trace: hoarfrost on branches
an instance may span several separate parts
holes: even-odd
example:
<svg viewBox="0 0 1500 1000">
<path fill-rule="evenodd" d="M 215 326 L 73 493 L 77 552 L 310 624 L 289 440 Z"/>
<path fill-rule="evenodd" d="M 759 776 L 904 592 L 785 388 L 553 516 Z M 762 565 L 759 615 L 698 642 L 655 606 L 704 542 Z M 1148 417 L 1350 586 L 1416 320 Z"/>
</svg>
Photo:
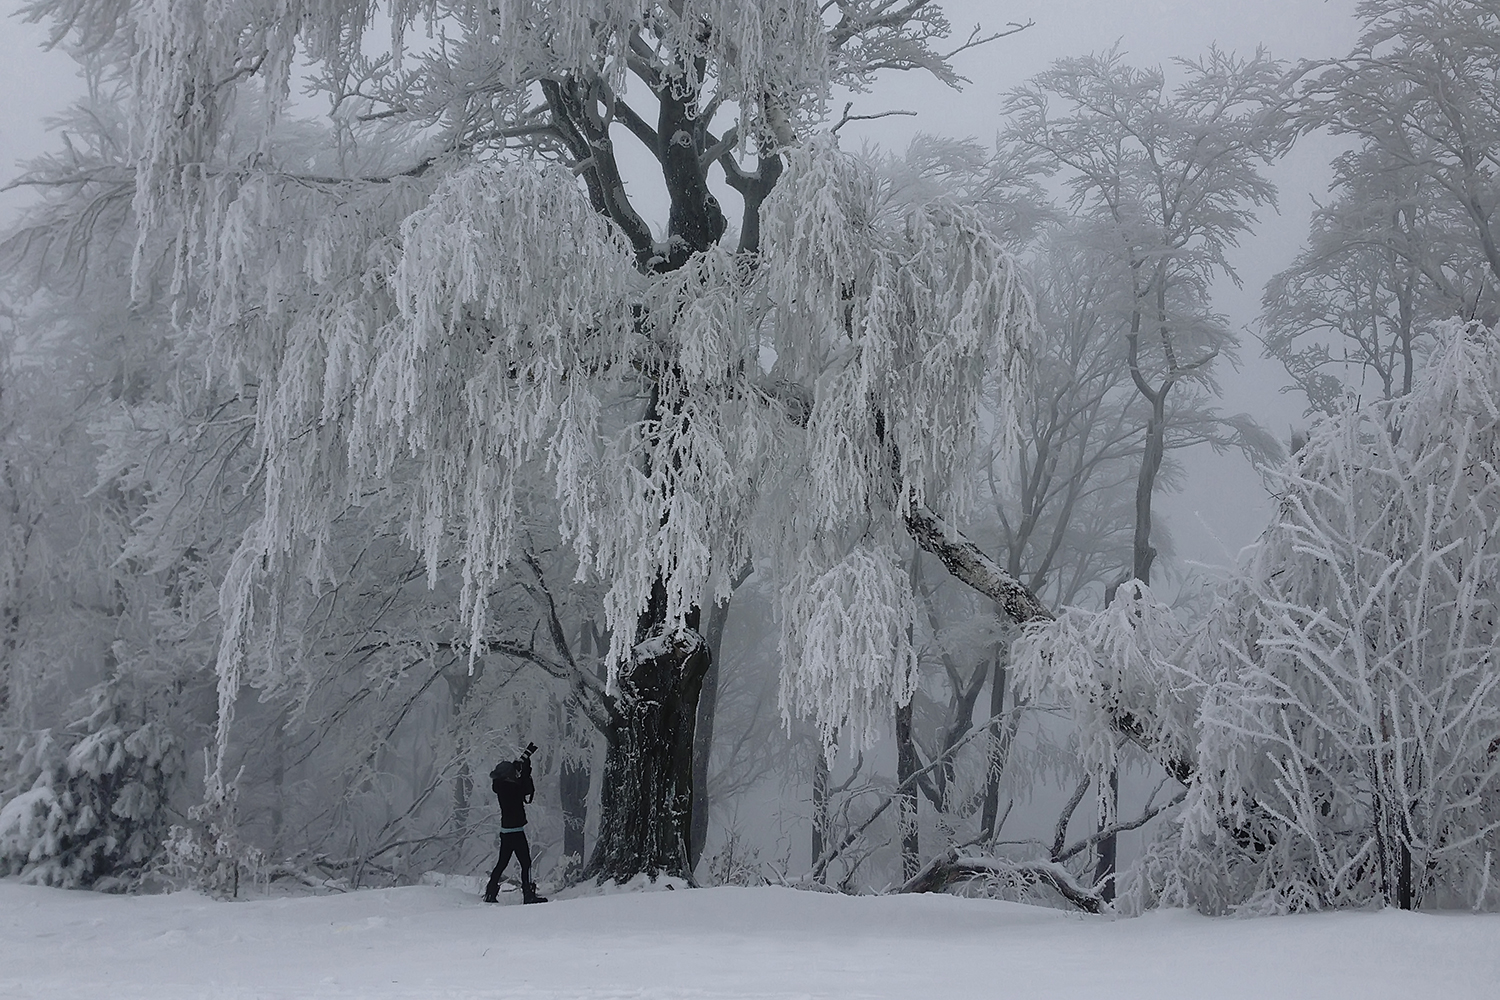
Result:
<svg viewBox="0 0 1500 1000">
<path fill-rule="evenodd" d="M 489 596 L 518 547 L 517 477 L 550 478 L 562 537 L 575 549 L 580 574 L 603 580 L 610 691 L 640 640 L 642 614 L 674 633 L 727 593 L 751 554 L 789 591 L 783 605 L 786 711 L 814 714 L 823 732 L 871 732 L 873 704 L 908 692 L 910 597 L 900 597 L 890 551 L 913 513 L 963 516 L 981 397 L 999 372 L 1003 408 L 1012 407 L 1023 379 L 1029 307 L 1001 241 L 975 212 L 933 191 L 912 197 L 818 130 L 833 83 L 865 84 L 880 68 L 924 68 L 956 80 L 935 43 L 950 27 L 934 6 L 742 0 L 390 3 L 391 45 L 374 58 L 373 10 L 317 1 L 202 4 L 157 0 L 119 18 L 134 32 L 137 275 L 170 261 L 184 325 L 210 338 L 217 367 L 255 397 L 265 515 L 247 531 L 222 591 L 221 730 L 242 680 L 276 686 L 277 657 L 242 674 L 259 589 L 293 565 L 316 587 L 328 583 L 334 519 L 379 497 L 398 508 L 433 581 L 450 559 L 462 575 L 461 618 L 472 650 L 480 648 Z M 615 163 L 611 127 L 628 129 L 660 163 L 673 206 L 664 240 L 633 211 Z M 311 82 L 334 102 L 333 129 L 321 139 L 285 114 L 295 53 L 310 60 Z M 719 244 L 727 222 L 703 180 L 716 163 L 746 202 L 739 252 Z M 873 569 L 856 601 L 849 588 L 854 565 Z M 92 22 L 111 15 L 86 3 L 70 15 Z M 640 97 L 661 111 L 649 121 L 626 102 Z M 721 134 L 709 131 L 720 108 L 736 116 Z"/>
<path fill-rule="evenodd" d="M 1079 755 L 1082 766 L 1104 772 L 1119 765 L 1122 735 L 1127 735 L 1164 761 L 1182 760 L 1195 743 L 1195 715 L 1201 685 L 1179 664 L 1192 635 L 1173 610 L 1159 600 L 1145 583 L 1131 579 L 1117 589 L 1114 599 L 1100 613 L 1074 607 L 1064 609 L 1055 620 L 1029 628 L 1011 647 L 1018 692 L 1034 700 L 1051 691 L 1072 706 L 1081 741 Z"/>
<path fill-rule="evenodd" d="M 1201 633 L 1197 664 L 1209 685 L 1202 704 L 1196 778 L 1181 821 L 1181 853 L 1167 871 L 1149 876 L 1164 898 L 1216 908 L 1238 906 L 1260 911 L 1352 905 L 1374 899 L 1412 909 L 1425 899 L 1490 906 L 1482 880 L 1500 830 L 1500 671 L 1496 663 L 1500 609 L 1494 587 L 1500 571 L 1500 354 L 1494 331 L 1453 321 L 1441 333 L 1442 348 L 1413 394 L 1321 422 L 1291 465 L 1273 475 L 1282 498 L 1279 515 Z"/>
</svg>

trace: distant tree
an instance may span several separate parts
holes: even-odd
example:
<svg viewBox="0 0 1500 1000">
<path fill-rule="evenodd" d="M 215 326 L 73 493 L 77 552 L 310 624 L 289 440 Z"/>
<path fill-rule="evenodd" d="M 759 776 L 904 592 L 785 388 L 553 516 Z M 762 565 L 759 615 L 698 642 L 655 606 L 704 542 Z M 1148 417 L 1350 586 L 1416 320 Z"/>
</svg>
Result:
<svg viewBox="0 0 1500 1000">
<path fill-rule="evenodd" d="M 1415 171 L 1384 160 L 1378 150 L 1367 149 L 1342 156 L 1335 162 L 1335 200 L 1314 213 L 1309 240 L 1292 265 L 1272 278 L 1263 294 L 1262 340 L 1266 354 L 1281 361 L 1315 413 L 1332 414 L 1346 405 L 1349 396 L 1370 389 L 1385 399 L 1410 392 L 1426 352 L 1431 327 L 1442 318 L 1471 314 L 1487 285 L 1487 267 L 1472 253 L 1431 181 Z"/>
<path fill-rule="evenodd" d="M 1119 282 L 1111 308 L 1126 321 L 1127 370 L 1150 411 L 1137 491 L 1136 533 L 1132 571 L 1136 578 L 1148 583 L 1154 554 L 1150 545 L 1152 493 L 1165 453 L 1168 402 L 1174 388 L 1205 390 L 1210 366 L 1221 353 L 1232 352 L 1237 338 L 1209 305 L 1209 285 L 1218 276 L 1238 280 L 1226 253 L 1253 223 L 1255 208 L 1274 203 L 1275 189 L 1258 170 L 1284 150 L 1292 135 L 1281 111 L 1282 89 L 1278 65 L 1263 54 L 1242 61 L 1213 49 L 1201 62 L 1180 61 L 1186 80 L 1169 93 L 1163 71 L 1130 68 L 1117 52 L 1062 61 L 1010 96 L 1007 139 L 1032 153 L 1040 169 L 1061 173 L 1070 191 L 1073 210 L 1093 221 L 1116 260 Z"/>
<path fill-rule="evenodd" d="M 1357 10 L 1366 28 L 1354 52 L 1345 58 L 1307 63 L 1296 68 L 1299 125 L 1357 139 L 1357 147 L 1334 160 L 1333 200 L 1315 212 L 1308 244 L 1291 266 L 1271 280 L 1264 294 L 1264 341 L 1267 354 L 1282 361 L 1314 412 L 1330 413 L 1344 405 L 1346 395 L 1375 392 L 1383 399 L 1410 392 L 1435 324 L 1452 317 L 1492 319 L 1499 314 L 1493 214 L 1500 199 L 1493 177 L 1500 140 L 1493 113 L 1500 53 L 1493 42 L 1500 16 L 1493 4 L 1416 0 L 1409 2 L 1365 2 Z"/>
<path fill-rule="evenodd" d="M 1259 171 L 1286 147 L 1293 134 L 1284 114 L 1280 66 L 1262 53 L 1243 61 L 1213 49 L 1202 61 L 1178 63 L 1186 79 L 1170 92 L 1161 69 L 1141 71 L 1125 64 L 1118 52 L 1064 60 L 1010 95 L 1006 139 L 1029 153 L 1041 170 L 1060 173 L 1069 189 L 1072 209 L 1096 226 L 1118 282 L 1108 307 L 1123 320 L 1127 371 L 1148 411 L 1137 479 L 1131 576 L 1148 584 L 1157 550 L 1151 545 L 1152 501 L 1171 434 L 1173 396 L 1213 393 L 1211 367 L 1220 354 L 1232 359 L 1237 337 L 1211 308 L 1208 289 L 1218 276 L 1238 280 L 1226 253 L 1251 226 L 1256 208 L 1274 203 L 1275 188 Z M 1221 435 L 1266 453 L 1275 447 L 1246 417 L 1223 422 Z M 1113 840 L 1101 843 L 1100 880 L 1113 870 Z M 1113 793 L 1101 794 L 1102 824 L 1113 822 Z"/>
<path fill-rule="evenodd" d="M 1491 282 L 1500 281 L 1500 244 L 1496 236 L 1494 215 L 1500 200 L 1495 174 L 1500 155 L 1500 121 L 1494 112 L 1500 92 L 1500 8 L 1487 0 L 1362 0 L 1356 11 L 1365 28 L 1353 52 L 1342 58 L 1304 64 L 1298 68 L 1299 125 L 1304 128 L 1326 128 L 1334 134 L 1354 137 L 1386 166 L 1430 181 L 1431 190 L 1466 220 L 1466 241 L 1489 267 Z"/>
</svg>

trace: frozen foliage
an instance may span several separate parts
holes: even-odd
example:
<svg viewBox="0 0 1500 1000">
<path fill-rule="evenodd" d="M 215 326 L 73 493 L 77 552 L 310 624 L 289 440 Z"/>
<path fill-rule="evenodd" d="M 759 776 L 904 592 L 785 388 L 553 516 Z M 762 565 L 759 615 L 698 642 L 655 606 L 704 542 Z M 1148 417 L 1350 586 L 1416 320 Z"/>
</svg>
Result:
<svg viewBox="0 0 1500 1000">
<path fill-rule="evenodd" d="M 1176 858 L 1146 874 L 1164 901 L 1265 911 L 1350 905 L 1375 900 L 1408 908 L 1424 903 L 1494 906 L 1496 890 L 1488 884 L 1500 823 L 1500 612 L 1495 591 L 1500 562 L 1500 353 L 1494 331 L 1453 322 L 1444 329 L 1442 350 L 1413 394 L 1319 423 L 1291 465 L 1275 474 L 1281 507 L 1243 574 L 1232 583 L 1199 636 L 1193 661 L 1207 690 L 1201 707 L 1196 776 L 1183 814 Z"/>
<path fill-rule="evenodd" d="M 1191 635 L 1177 615 L 1137 579 L 1120 585 L 1112 602 L 1101 612 L 1066 607 L 1053 622 L 1027 630 L 1012 646 L 1013 667 L 1020 696 L 1035 699 L 1049 693 L 1072 707 L 1081 740 L 1079 754 L 1081 766 L 1104 773 L 1121 763 L 1122 734 L 1126 734 L 1166 761 L 1182 760 L 1190 752 L 1195 739 L 1196 708 L 1202 685 L 1181 663 Z"/>
<path fill-rule="evenodd" d="M 460 616 L 472 654 L 483 648 L 489 601 L 521 542 L 517 481 L 550 483 L 562 538 L 575 549 L 580 575 L 603 581 L 611 696 L 648 610 L 654 629 L 676 632 L 721 598 L 752 551 L 785 584 L 786 710 L 814 714 L 828 742 L 838 728 L 864 739 L 877 706 L 909 692 L 911 608 L 891 552 L 913 508 L 963 515 L 966 460 L 987 372 L 1013 391 L 1021 371 L 1025 307 L 1001 243 L 970 211 L 933 194 L 904 198 L 819 130 L 832 85 L 866 86 L 878 70 L 919 68 L 956 80 L 937 43 L 951 27 L 936 5 L 780 0 L 409 2 L 353 6 L 322 0 L 153 0 L 132 6 L 87 0 L 45 0 L 30 9 L 111 59 L 130 48 L 136 295 L 165 264 L 182 328 L 211 343 L 214 368 L 254 401 L 264 503 L 223 574 L 219 663 L 219 757 L 210 792 L 223 794 L 224 747 L 242 685 L 282 686 L 287 659 L 256 651 L 282 621 L 277 588 L 297 569 L 315 591 L 333 583 L 337 518 L 379 500 L 426 562 L 430 584 L 452 566 L 461 581 Z M 666 234 L 655 233 L 632 209 L 611 148 L 616 124 L 642 142 L 660 164 L 672 203 Z M 311 85 L 334 101 L 326 135 L 285 115 L 296 59 L 307 58 Z M 746 202 L 740 253 L 719 245 L 727 223 L 705 179 L 716 164 Z M 642 117 L 625 98 L 661 112 Z M 729 127 L 709 131 L 721 109 Z"/>
<path fill-rule="evenodd" d="M 1112 767 L 1124 740 L 1135 741 L 1187 789 L 1184 805 L 1131 878 L 1130 904 L 1194 905 L 1210 911 L 1278 912 L 1365 904 L 1494 906 L 1490 874 L 1500 837 L 1500 612 L 1493 586 L 1500 573 L 1500 354 L 1493 330 L 1454 321 L 1439 329 L 1441 349 L 1413 393 L 1325 419 L 1288 466 L 1269 472 L 1282 501 L 1246 568 L 1222 586 L 1208 615 L 1190 629 L 1137 582 L 1126 583 L 1103 613 L 1067 609 L 1054 622 L 1033 625 L 1015 647 L 1015 669 L 1026 690 L 1059 694 L 1071 706 L 1083 740 L 1082 757 L 1097 767 Z"/>
<path fill-rule="evenodd" d="M 765 247 L 757 260 L 712 247 L 675 272 L 645 277 L 632 265 L 629 248 L 562 169 L 529 162 L 458 165 L 375 254 L 349 254 L 363 237 L 325 219 L 308 236 L 306 271 L 286 278 L 319 297 L 318 306 L 299 310 L 277 276 L 287 263 L 261 241 L 287 242 L 283 232 L 250 226 L 251 216 L 311 208 L 301 200 L 264 206 L 262 185 L 247 183 L 225 215 L 210 316 L 230 356 L 265 369 L 259 418 L 266 454 L 266 519 L 249 533 L 226 586 L 223 690 L 235 691 L 259 554 L 301 546 L 317 560 L 330 528 L 329 490 L 350 502 L 388 483 L 398 462 L 414 461 L 417 474 L 407 496 L 407 535 L 435 568 L 456 537 L 470 637 L 483 630 L 486 595 L 515 549 L 515 478 L 528 462 L 547 469 L 561 504 L 560 525 L 584 566 L 611 584 L 605 599 L 612 668 L 625 662 L 655 581 L 665 584 L 669 622 L 720 596 L 753 544 L 789 584 L 788 609 L 817 605 L 823 612 L 785 614 L 789 707 L 815 714 L 829 735 L 848 720 L 856 734 L 868 732 L 870 708 L 903 689 L 907 658 L 900 641 L 911 613 L 900 587 L 879 587 L 880 566 L 893 575 L 888 542 L 908 507 L 942 496 L 949 510 L 964 509 L 948 478 L 972 445 L 985 373 L 999 369 L 1012 397 L 1021 367 L 1025 307 L 1002 247 L 969 212 L 941 201 L 897 204 L 868 168 L 824 137 L 792 153 L 785 178 L 764 208 Z M 873 600 L 851 601 L 844 579 L 861 559 L 875 571 Z M 235 288 L 251 273 L 272 278 L 265 309 L 240 300 Z M 657 402 L 645 419 L 621 418 L 619 403 L 648 394 Z M 769 487 L 790 483 L 792 504 L 763 505 Z M 382 204 L 349 220 L 360 228 L 399 195 L 381 191 Z"/>
<path fill-rule="evenodd" d="M 584 567 L 610 583 L 605 606 L 615 667 L 629 656 L 636 622 L 659 576 L 666 587 L 668 619 L 680 622 L 693 606 L 727 595 L 729 579 L 757 537 L 775 572 L 787 580 L 788 707 L 816 714 L 830 734 L 848 718 L 863 735 L 873 707 L 903 690 L 909 655 L 902 652 L 910 610 L 900 579 L 888 542 L 905 508 L 949 487 L 948 474 L 972 447 L 985 374 L 1001 370 L 1010 399 L 1019 376 L 1025 306 L 1001 246 L 970 213 L 944 202 L 897 204 L 867 166 L 821 138 L 793 154 L 786 176 L 764 209 L 767 246 L 757 261 L 713 247 L 673 273 L 645 278 L 631 265 L 629 248 L 562 169 L 530 163 L 464 165 L 445 176 L 425 205 L 401 224 L 399 240 L 353 288 L 343 278 L 317 311 L 288 317 L 286 358 L 262 392 L 261 425 L 266 446 L 267 520 L 252 532 L 232 573 L 222 669 L 235 678 L 237 648 L 247 633 L 256 553 L 303 538 L 315 554 L 329 536 L 326 476 L 352 501 L 415 462 L 405 529 L 434 572 L 457 537 L 466 621 L 475 640 L 484 628 L 485 600 L 517 545 L 516 476 L 529 464 L 548 470 L 560 503 L 560 525 Z M 662 417 L 620 421 L 619 400 L 650 392 Z M 313 258 L 339 254 L 349 233 L 318 234 Z M 769 487 L 791 488 L 794 504 L 763 505 Z M 845 581 L 857 578 L 877 600 L 852 600 Z M 263 255 L 236 249 L 237 274 Z M 225 336 L 244 335 L 225 317 Z"/>
</svg>

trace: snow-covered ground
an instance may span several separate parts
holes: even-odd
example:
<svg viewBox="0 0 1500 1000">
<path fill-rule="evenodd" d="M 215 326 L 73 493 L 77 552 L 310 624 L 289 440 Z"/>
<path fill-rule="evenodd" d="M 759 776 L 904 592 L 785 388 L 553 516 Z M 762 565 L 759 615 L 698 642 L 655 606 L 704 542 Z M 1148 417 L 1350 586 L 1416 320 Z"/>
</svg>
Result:
<svg viewBox="0 0 1500 1000">
<path fill-rule="evenodd" d="M 322 896 L 221 903 L 191 894 L 131 897 L 53 890 L 0 881 L 0 996 L 70 1000 L 287 997 L 452 998 L 860 998 L 1176 998 L 1492 1000 L 1500 996 L 1500 916 L 1358 912 L 1251 920 L 1214 920 L 1176 911 L 1114 921 L 1004 903 L 938 896 L 846 897 L 771 888 L 724 888 L 578 898 L 538 906 L 486 905 L 460 889 L 426 886 Z"/>
</svg>

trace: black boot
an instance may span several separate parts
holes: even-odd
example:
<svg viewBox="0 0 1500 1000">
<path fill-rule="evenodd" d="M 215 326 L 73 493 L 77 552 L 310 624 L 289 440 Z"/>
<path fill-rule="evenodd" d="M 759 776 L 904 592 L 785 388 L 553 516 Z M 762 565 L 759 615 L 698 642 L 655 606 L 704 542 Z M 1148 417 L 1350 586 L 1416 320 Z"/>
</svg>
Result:
<svg viewBox="0 0 1500 1000">
<path fill-rule="evenodd" d="M 537 894 L 535 883 L 527 882 L 523 884 L 523 904 L 540 903 L 544 903 L 548 901 L 546 897 L 542 897 Z"/>
</svg>

